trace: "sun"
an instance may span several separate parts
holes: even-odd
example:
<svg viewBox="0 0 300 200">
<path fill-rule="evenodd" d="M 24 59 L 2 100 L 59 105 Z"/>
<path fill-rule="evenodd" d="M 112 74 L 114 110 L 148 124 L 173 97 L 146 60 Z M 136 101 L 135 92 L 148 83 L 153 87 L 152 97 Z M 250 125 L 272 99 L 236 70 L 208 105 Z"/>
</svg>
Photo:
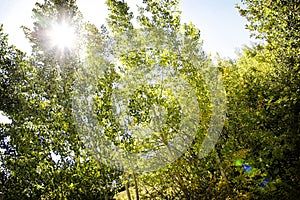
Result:
<svg viewBox="0 0 300 200">
<path fill-rule="evenodd" d="M 64 22 L 53 24 L 48 34 L 50 39 L 50 44 L 52 47 L 56 47 L 62 51 L 65 49 L 70 49 L 74 46 L 75 40 L 75 32 L 73 27 L 69 24 L 63 21 Z"/>
</svg>

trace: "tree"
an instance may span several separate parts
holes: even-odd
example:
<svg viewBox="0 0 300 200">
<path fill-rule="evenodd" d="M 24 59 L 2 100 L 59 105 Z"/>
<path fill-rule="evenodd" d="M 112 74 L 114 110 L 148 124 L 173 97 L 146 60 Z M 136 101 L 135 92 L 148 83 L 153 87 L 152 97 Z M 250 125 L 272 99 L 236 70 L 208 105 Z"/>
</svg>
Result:
<svg viewBox="0 0 300 200">
<path fill-rule="evenodd" d="M 0 27 L 1 54 L 0 59 L 0 85 L 1 105 L 0 110 L 4 111 L 7 114 L 12 118 L 14 117 L 15 113 L 21 112 L 23 109 L 21 102 L 24 100 L 18 95 L 21 91 L 22 87 L 26 82 L 30 80 L 27 76 L 25 79 L 25 71 L 29 68 L 26 64 L 25 54 L 20 51 L 13 46 L 9 46 L 7 41 L 8 37 L 3 31 L 3 24 Z M 8 157 L 16 157 L 16 149 L 11 143 L 11 138 L 9 132 L 12 132 L 10 128 L 6 125 L 0 124 L 1 144 L 1 193 L 1 198 L 5 197 L 6 192 L 11 188 L 7 187 L 11 184 L 11 180 L 7 177 L 10 172 L 7 166 L 7 162 L 4 160 Z"/>
<path fill-rule="evenodd" d="M 0 26 L 1 51 L 0 58 L 0 110 L 12 117 L 12 125 L 0 125 L 1 154 L 1 198 L 8 199 L 110 199 L 125 184 L 128 199 L 132 199 L 130 187 L 135 187 L 135 199 L 271 199 L 275 196 L 287 199 L 296 199 L 299 195 L 299 117 L 299 7 L 296 1 L 281 1 L 243 0 L 245 8 L 238 7 L 242 15 L 248 19 L 248 27 L 254 35 L 262 39 L 262 43 L 243 49 L 236 60 L 221 59 L 214 65 L 203 50 L 199 30 L 192 24 L 181 24 L 178 0 L 146 0 L 138 6 L 139 16 L 134 16 L 126 2 L 119 0 L 106 0 L 109 10 L 108 23 L 100 28 L 84 22 L 74 1 L 45 0 L 44 3 L 37 3 L 33 11 L 35 20 L 33 30 L 24 27 L 25 34 L 32 44 L 32 55 L 28 56 L 7 43 L 7 37 Z M 73 30 L 81 40 L 71 47 L 53 43 L 48 30 L 71 23 Z M 221 135 L 210 135 L 209 126 L 223 127 L 224 106 L 225 96 L 219 76 L 221 75 L 226 89 L 227 117 Z"/>
<path fill-rule="evenodd" d="M 280 81 L 278 90 L 285 88 L 285 92 L 279 95 L 282 96 L 286 96 L 287 98 L 285 111 L 288 112 L 291 118 L 285 122 L 291 124 L 287 125 L 291 128 L 291 132 L 295 135 L 299 134 L 299 114 L 300 110 L 299 99 L 299 41 L 299 26 L 300 22 L 298 1 L 263 1 L 259 0 L 255 1 L 242 1 L 246 6 L 245 10 L 238 6 L 241 15 L 247 19 L 249 23 L 246 27 L 253 33 L 251 34 L 265 41 L 267 50 L 266 55 L 270 62 L 273 63 L 276 70 L 276 76 L 273 78 Z"/>
<path fill-rule="evenodd" d="M 60 198 L 83 199 L 109 198 L 114 194 L 113 181 L 118 179 L 118 172 L 98 163 L 82 142 L 73 117 L 72 102 L 72 94 L 76 71 L 81 65 L 78 48 L 70 49 L 51 45 L 48 32 L 55 23 L 59 24 L 63 21 L 72 24 L 79 33 L 83 33 L 84 23 L 74 1 L 65 1 L 45 0 L 43 4 L 38 2 L 33 10 L 35 20 L 33 32 L 24 26 L 25 34 L 32 44 L 32 55 L 28 57 L 12 47 L 7 47 L 6 36 L 1 35 L 3 55 L 1 66 L 1 85 L 1 99 L 3 103 L 1 109 L 12 117 L 13 122 L 9 127 L 1 128 L 1 137 L 5 152 L 1 159 L 1 163 L 5 170 L 5 182 L 2 186 L 5 199 L 36 198 L 41 199 Z"/>
<path fill-rule="evenodd" d="M 296 147 L 298 140 L 299 130 L 297 97 L 298 85 L 297 43 L 298 39 L 298 7 L 294 2 L 278 1 L 274 3 L 270 1 L 243 1 L 247 2 L 245 10 L 239 9 L 249 19 L 251 28 L 268 42 L 266 46 L 258 45 L 252 48 L 245 48 L 238 59 L 234 61 L 220 60 L 218 66 L 223 74 L 223 78 L 227 93 L 228 111 L 228 117 L 226 125 L 216 146 L 215 152 L 204 159 L 204 164 L 188 157 L 176 161 L 176 168 L 169 168 L 147 175 L 140 187 L 144 187 L 147 198 L 159 198 L 170 199 L 178 197 L 183 198 L 205 199 L 218 198 L 222 199 L 229 198 L 242 198 L 246 199 L 261 198 L 271 198 L 275 196 L 296 199 L 298 195 L 298 170 L 294 167 L 299 165 L 299 152 Z M 248 173 L 234 161 L 242 159 L 245 164 L 252 166 L 253 170 Z M 289 19 L 289 24 L 294 24 L 284 29 L 285 25 L 277 21 Z M 295 11 L 291 16 L 286 11 L 288 6 Z M 264 180 L 270 181 L 264 189 L 261 185 Z M 198 182 L 197 178 L 199 174 L 203 178 Z M 197 188 L 197 194 L 193 193 L 194 190 L 189 188 Z"/>
<path fill-rule="evenodd" d="M 299 179 L 294 177 L 299 177 L 300 172 L 294 167 L 299 165 L 299 149 L 296 147 L 299 142 L 299 119 L 300 115 L 299 92 L 299 28 L 300 21 L 298 1 L 248 1 L 243 1 L 246 7 L 245 9 L 238 7 L 242 16 L 246 17 L 249 23 L 247 27 L 251 30 L 254 35 L 262 39 L 266 43 L 263 47 L 263 55 L 266 61 L 271 64 L 272 73 L 268 76 L 269 82 L 268 84 L 270 92 L 266 98 L 268 100 L 265 117 L 268 121 L 267 129 L 271 130 L 273 134 L 280 139 L 281 148 L 273 147 L 277 154 L 273 153 L 272 157 L 276 158 L 273 165 L 276 176 L 280 177 L 281 183 L 278 184 L 280 196 L 287 198 L 297 197 L 299 189 Z M 277 84 L 269 84 L 273 82 Z"/>
<path fill-rule="evenodd" d="M 134 27 L 131 22 L 133 15 L 129 11 L 128 5 L 123 1 L 107 1 L 110 12 L 107 29 L 103 27 L 101 32 L 105 34 L 99 43 L 90 48 L 91 52 L 88 56 L 86 68 L 81 72 L 83 77 L 91 77 L 88 81 L 84 78 L 77 88 L 88 88 L 79 97 L 78 108 L 79 112 L 86 112 L 87 118 L 80 122 L 87 125 L 91 134 L 86 138 L 97 151 L 100 160 L 106 156 L 105 162 L 112 164 L 119 163 L 130 173 L 157 170 L 157 172 L 143 174 L 136 178 L 139 182 L 139 192 L 143 192 L 144 188 L 150 190 L 150 194 L 145 194 L 141 197 L 160 198 L 195 198 L 199 197 L 196 190 L 200 187 L 198 177 L 205 173 L 208 178 L 212 173 L 206 173 L 205 169 L 216 170 L 220 167 L 214 167 L 211 159 L 215 159 L 215 153 L 207 159 L 211 162 L 199 170 L 198 153 L 204 138 L 211 114 L 211 106 L 210 101 L 212 97 L 208 94 L 209 86 L 205 86 L 205 80 L 215 81 L 213 74 L 210 74 L 211 63 L 202 49 L 199 30 L 192 24 L 181 24 L 177 1 L 144 1 L 139 8 L 141 14 L 136 18 L 139 22 L 139 28 Z M 182 130 L 178 131 L 181 122 L 180 113 L 184 109 L 178 106 L 185 106 L 189 108 L 183 112 L 193 120 L 195 110 L 202 109 L 201 116 L 197 112 L 196 121 L 201 118 L 201 127 L 197 124 L 195 133 L 196 139 L 186 154 L 182 149 L 176 149 L 181 146 L 169 141 L 175 136 L 186 138 L 187 145 L 190 138 L 180 135 Z M 180 73 L 191 86 L 197 99 L 200 103 L 184 105 L 180 104 L 180 98 L 187 97 L 193 100 L 192 91 L 188 87 L 174 95 L 168 85 L 176 83 L 168 82 L 166 76 L 174 76 Z M 158 131 L 148 132 L 146 128 L 153 125 L 155 118 L 151 113 L 154 105 L 158 105 L 165 110 L 166 116 L 158 116 L 167 118 L 165 122 L 161 124 L 162 129 Z M 152 84 L 146 81 L 142 81 L 152 70 L 154 74 L 151 78 L 155 80 Z M 154 153 L 165 148 L 167 152 L 158 158 Z M 118 117 L 123 106 L 128 108 L 122 117 Z M 108 149 L 116 149 L 115 145 L 121 148 L 107 153 Z M 146 159 L 135 154 L 150 156 Z M 183 126 L 188 134 L 189 126 Z M 128 157 L 123 156 L 124 151 L 129 153 Z M 103 134 L 96 135 L 94 129 Z M 113 105 L 120 102 L 120 108 Z M 108 51 L 103 51 L 103 47 L 108 47 Z M 167 166 L 161 163 L 170 163 L 175 162 Z M 178 155 L 183 157 L 176 161 Z M 122 83 L 127 87 L 119 87 Z M 129 127 L 137 127 L 136 131 Z M 211 75 L 211 79 L 204 77 Z M 179 85 L 182 80 L 177 79 Z M 87 120 L 92 124 L 85 124 Z M 119 89 L 120 93 L 113 91 Z M 81 101 L 82 97 L 88 97 Z M 92 113 L 97 113 L 93 117 Z M 98 130 L 95 125 L 99 125 Z M 175 152 L 175 157 L 171 156 Z"/>
</svg>

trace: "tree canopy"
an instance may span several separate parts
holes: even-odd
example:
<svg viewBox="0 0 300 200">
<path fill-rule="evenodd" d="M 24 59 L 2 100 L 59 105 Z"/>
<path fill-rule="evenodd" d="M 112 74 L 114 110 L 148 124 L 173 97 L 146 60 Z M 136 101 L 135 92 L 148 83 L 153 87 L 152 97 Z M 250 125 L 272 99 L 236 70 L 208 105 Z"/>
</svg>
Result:
<svg viewBox="0 0 300 200">
<path fill-rule="evenodd" d="M 0 124 L 0 199 L 216 199 L 297 199 L 299 195 L 300 178 L 299 131 L 300 120 L 299 39 L 299 2 L 295 0 L 242 0 L 242 5 L 236 6 L 240 13 L 248 22 L 246 27 L 260 42 L 250 47 L 244 47 L 235 59 L 218 58 L 216 63 L 203 49 L 200 30 L 192 23 L 182 23 L 178 0 L 145 0 L 138 3 L 138 12 L 135 17 L 125 0 L 106 0 L 109 13 L 106 23 L 98 27 L 84 20 L 75 0 L 44 0 L 33 8 L 33 29 L 22 27 L 32 46 L 32 53 L 27 55 L 16 47 L 8 44 L 8 36 L 0 25 L 0 109 L 12 119 L 12 124 Z M 62 35 L 54 33 L 56 27 L 60 31 L 67 32 L 72 45 L 62 40 Z"/>
</svg>

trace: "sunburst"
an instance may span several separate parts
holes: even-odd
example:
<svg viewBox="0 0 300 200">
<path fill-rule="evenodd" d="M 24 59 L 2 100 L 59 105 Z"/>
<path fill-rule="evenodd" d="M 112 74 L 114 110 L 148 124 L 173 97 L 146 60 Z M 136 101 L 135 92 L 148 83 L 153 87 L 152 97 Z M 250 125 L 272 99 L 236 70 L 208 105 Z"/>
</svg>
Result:
<svg viewBox="0 0 300 200">
<path fill-rule="evenodd" d="M 48 33 L 50 40 L 50 44 L 52 47 L 56 47 L 60 50 L 62 51 L 66 49 L 70 49 L 74 46 L 75 40 L 75 31 L 73 27 L 69 24 L 64 21 L 60 22 L 62 23 L 57 23 L 53 24 L 49 32 Z"/>
</svg>

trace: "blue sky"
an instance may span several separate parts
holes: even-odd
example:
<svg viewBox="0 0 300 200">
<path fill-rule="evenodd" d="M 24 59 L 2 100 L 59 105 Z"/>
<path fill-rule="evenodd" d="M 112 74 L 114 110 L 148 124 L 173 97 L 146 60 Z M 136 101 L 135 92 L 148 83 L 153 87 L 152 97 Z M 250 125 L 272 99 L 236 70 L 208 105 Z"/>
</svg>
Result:
<svg viewBox="0 0 300 200">
<path fill-rule="evenodd" d="M 240 0 L 182 0 L 180 7 L 182 11 L 182 19 L 184 22 L 188 22 L 192 21 L 201 31 L 201 36 L 204 41 L 204 49 L 209 53 L 215 54 L 217 52 L 223 57 L 229 57 L 234 58 L 236 49 L 240 48 L 244 45 L 249 45 L 250 43 L 249 33 L 245 28 L 246 21 L 241 17 L 240 17 L 236 8 L 234 7 L 235 3 L 240 3 Z M 31 26 L 31 10 L 37 0 L 0 0 L 0 23 L 3 23 L 5 32 L 9 34 L 9 42 L 22 49 L 29 49 L 29 45 L 24 38 L 23 34 L 19 27 L 23 25 Z M 104 4 L 105 0 L 77 0 L 80 9 L 87 20 L 99 25 L 105 22 L 105 18 L 107 15 L 107 10 Z M 128 0 L 130 6 L 142 1 Z"/>
</svg>

